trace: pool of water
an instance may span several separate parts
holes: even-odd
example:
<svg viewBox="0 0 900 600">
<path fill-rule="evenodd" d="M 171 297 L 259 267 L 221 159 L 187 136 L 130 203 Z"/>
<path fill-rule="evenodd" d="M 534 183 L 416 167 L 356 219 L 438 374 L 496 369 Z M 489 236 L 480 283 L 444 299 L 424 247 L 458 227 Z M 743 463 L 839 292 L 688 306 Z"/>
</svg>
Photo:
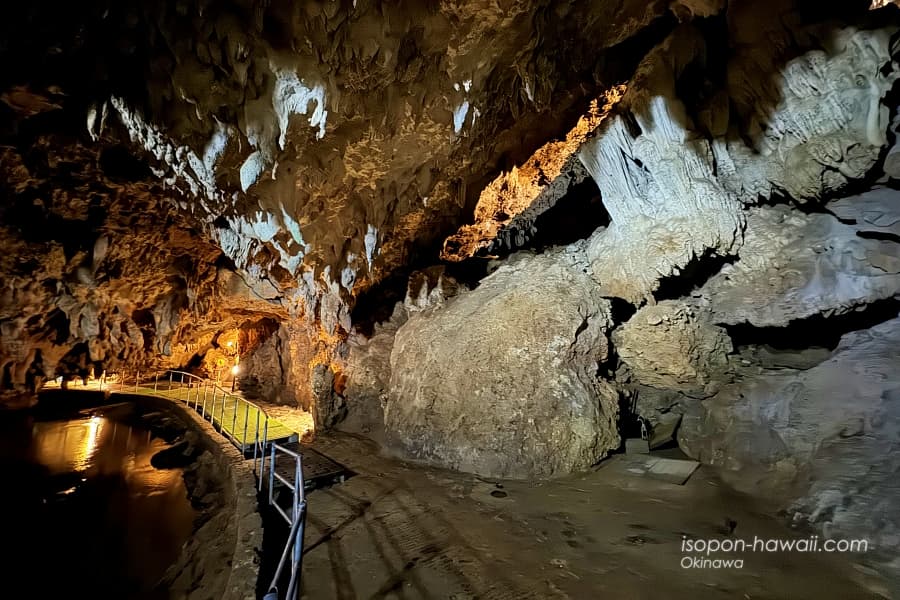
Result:
<svg viewBox="0 0 900 600">
<path fill-rule="evenodd" d="M 0 472 L 5 481 L 0 488 L 0 598 L 41 598 L 64 597 L 108 598 L 166 598 L 165 590 L 154 589 L 168 567 L 176 560 L 197 516 L 190 503 L 180 469 L 159 470 L 153 467 L 149 461 L 156 452 L 170 446 L 135 418 L 135 405 L 121 404 L 59 417 L 18 414 L 0 415 Z"/>
</svg>

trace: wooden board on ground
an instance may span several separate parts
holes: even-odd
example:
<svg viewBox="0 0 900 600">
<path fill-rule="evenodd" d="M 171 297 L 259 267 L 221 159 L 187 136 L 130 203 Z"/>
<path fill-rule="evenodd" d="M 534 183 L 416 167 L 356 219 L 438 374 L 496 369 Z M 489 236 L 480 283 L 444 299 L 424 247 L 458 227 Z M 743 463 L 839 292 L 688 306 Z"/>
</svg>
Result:
<svg viewBox="0 0 900 600">
<path fill-rule="evenodd" d="M 623 460 L 623 466 L 630 475 L 645 476 L 653 479 L 657 479 L 678 485 L 684 485 L 700 465 L 698 461 L 657 457 L 650 455 L 624 455 Z"/>
<path fill-rule="evenodd" d="M 647 476 L 678 485 L 683 485 L 700 465 L 698 461 L 650 457 L 648 461 L 648 467 Z"/>
</svg>

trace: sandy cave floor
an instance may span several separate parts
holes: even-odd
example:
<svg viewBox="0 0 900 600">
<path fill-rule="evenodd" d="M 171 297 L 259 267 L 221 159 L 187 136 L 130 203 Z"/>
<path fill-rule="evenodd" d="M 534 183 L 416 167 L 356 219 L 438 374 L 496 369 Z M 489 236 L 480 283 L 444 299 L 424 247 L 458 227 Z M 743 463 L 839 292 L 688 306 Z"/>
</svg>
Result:
<svg viewBox="0 0 900 600">
<path fill-rule="evenodd" d="M 700 468 L 684 487 L 629 474 L 629 457 L 617 455 L 589 473 L 550 482 L 502 482 L 405 463 L 380 455 L 374 442 L 347 434 L 319 435 L 314 446 L 357 473 L 343 484 L 310 493 L 303 576 L 303 598 L 315 599 L 395 598 L 400 599 L 657 598 L 866 598 L 891 597 L 886 583 L 855 554 L 759 553 L 717 556 L 744 559 L 743 569 L 683 569 L 682 537 L 724 538 L 733 523 L 733 538 L 804 538 L 806 533 L 786 529 L 767 507 L 758 506 L 722 485 L 711 469 Z"/>
</svg>

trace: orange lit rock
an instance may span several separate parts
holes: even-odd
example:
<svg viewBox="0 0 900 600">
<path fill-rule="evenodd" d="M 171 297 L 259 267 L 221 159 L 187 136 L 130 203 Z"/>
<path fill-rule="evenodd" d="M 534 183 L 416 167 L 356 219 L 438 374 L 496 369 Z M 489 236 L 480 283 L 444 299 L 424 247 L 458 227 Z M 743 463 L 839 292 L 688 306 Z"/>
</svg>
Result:
<svg viewBox="0 0 900 600">
<path fill-rule="evenodd" d="M 580 147 L 610 114 L 616 104 L 623 98 L 626 89 L 623 84 L 609 90 L 601 97 L 592 101 L 588 111 L 566 135 L 563 140 L 549 142 L 540 148 L 521 166 L 494 179 L 481 193 L 475 212 L 475 224 L 462 226 L 457 233 L 446 239 L 441 256 L 444 260 L 459 261 L 473 256 L 498 244 L 502 246 L 513 247 L 520 244 L 499 240 L 505 232 L 529 228 L 536 217 L 553 206 L 572 186 L 588 176 L 576 154 Z"/>
</svg>

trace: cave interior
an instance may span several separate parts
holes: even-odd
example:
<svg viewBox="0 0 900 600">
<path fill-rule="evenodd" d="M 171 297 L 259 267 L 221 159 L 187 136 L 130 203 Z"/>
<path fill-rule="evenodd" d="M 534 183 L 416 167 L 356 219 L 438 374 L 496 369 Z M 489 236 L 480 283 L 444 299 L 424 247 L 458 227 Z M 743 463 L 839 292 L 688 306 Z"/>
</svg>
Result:
<svg viewBox="0 0 900 600">
<path fill-rule="evenodd" d="M 508 539 L 462 544 L 437 522 L 410 558 L 398 541 L 399 572 L 386 557 L 363 584 L 346 557 L 311 555 L 304 585 L 308 597 L 580 598 L 628 589 L 634 598 L 670 580 L 673 597 L 698 597 L 698 572 L 680 567 L 680 540 L 628 530 L 628 519 L 577 513 L 581 488 L 601 507 L 657 500 L 668 531 L 687 531 L 675 509 L 727 525 L 740 508 L 761 531 L 868 541 L 871 551 L 816 564 L 794 556 L 798 598 L 900 597 L 900 153 L 900 5 L 887 0 L 594 0 L 418 0 L 199 0 L 65 3 L 35 0 L 3 7 L 0 38 L 0 403 L 3 413 L 30 409 L 48 384 L 72 387 L 142 373 L 184 371 L 215 382 L 296 422 L 307 442 L 321 444 L 342 460 L 418 483 L 393 501 L 467 519 L 461 508 L 444 505 L 454 493 L 520 528 L 533 510 L 560 522 L 628 540 L 625 550 L 594 547 L 573 535 L 520 549 L 522 565 L 543 564 L 504 583 L 456 564 L 517 555 Z M 651 457 L 697 462 L 701 469 L 682 486 L 625 493 L 629 478 L 608 466 Z M 344 502 L 361 520 L 393 517 L 363 515 L 385 491 L 373 486 L 355 500 L 310 496 L 311 520 Z M 722 597 L 770 598 L 753 578 L 730 582 L 723 571 L 711 588 Z M 427 570 L 447 557 L 465 577 L 458 596 L 440 594 L 454 585 Z M 644 564 L 649 575 L 630 580 L 596 564 Z M 656 571 L 645 543 L 666 544 L 670 570 Z M 789 578 L 790 569 L 764 561 L 761 578 Z M 649 454 L 631 452 L 655 432 L 666 440 Z M 558 504 L 535 491 L 561 485 Z M 332 530 L 323 526 L 322 548 L 337 548 Z"/>
</svg>

